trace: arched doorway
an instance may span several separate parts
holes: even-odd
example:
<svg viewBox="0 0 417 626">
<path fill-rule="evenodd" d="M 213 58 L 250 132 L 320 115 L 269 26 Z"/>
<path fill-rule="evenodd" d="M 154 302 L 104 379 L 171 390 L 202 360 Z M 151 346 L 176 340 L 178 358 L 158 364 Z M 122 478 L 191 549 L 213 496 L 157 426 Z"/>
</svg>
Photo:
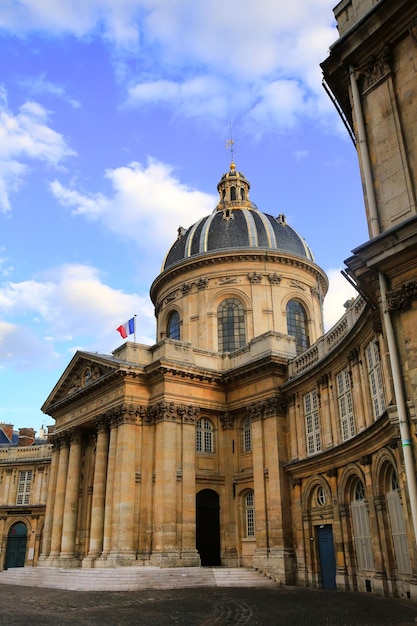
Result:
<svg viewBox="0 0 417 626">
<path fill-rule="evenodd" d="M 17 522 L 11 526 L 8 535 L 5 568 L 23 567 L 25 564 L 27 539 L 27 530 L 26 525 L 22 522 Z"/>
<path fill-rule="evenodd" d="M 219 495 L 214 491 L 209 489 L 205 489 L 197 493 L 196 498 L 196 547 L 200 557 L 202 566 L 217 566 L 221 564 L 220 557 L 220 516 Z"/>
</svg>

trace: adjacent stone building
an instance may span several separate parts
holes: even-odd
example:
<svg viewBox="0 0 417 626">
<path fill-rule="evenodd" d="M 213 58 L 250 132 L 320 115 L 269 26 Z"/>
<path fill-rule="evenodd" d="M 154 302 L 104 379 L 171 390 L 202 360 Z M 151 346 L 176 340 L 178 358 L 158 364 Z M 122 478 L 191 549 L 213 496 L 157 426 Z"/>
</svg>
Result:
<svg viewBox="0 0 417 626">
<path fill-rule="evenodd" d="M 150 290 L 157 322 L 157 343 L 150 347 L 127 341 L 110 355 L 78 351 L 42 407 L 55 420 L 40 566 L 87 568 L 154 565 L 165 567 L 219 565 L 256 567 L 281 583 L 365 591 L 417 598 L 416 534 L 417 254 L 416 176 L 417 6 L 409 0 L 344 0 L 334 9 L 341 36 L 322 65 L 325 83 L 357 147 L 363 181 L 370 237 L 346 262 L 348 277 L 356 282 L 361 296 L 346 303 L 345 314 L 330 331 L 323 335 L 322 305 L 329 283 L 307 244 L 277 209 L 278 218 L 260 210 L 249 198 L 250 184 L 233 162 L 218 184 L 219 200 L 212 214 L 179 231 Z"/>
</svg>

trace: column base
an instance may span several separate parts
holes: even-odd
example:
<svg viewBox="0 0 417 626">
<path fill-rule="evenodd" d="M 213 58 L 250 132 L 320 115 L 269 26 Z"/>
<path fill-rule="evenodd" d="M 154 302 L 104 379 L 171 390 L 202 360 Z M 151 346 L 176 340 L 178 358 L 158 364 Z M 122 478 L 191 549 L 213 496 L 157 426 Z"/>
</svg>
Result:
<svg viewBox="0 0 417 626">
<path fill-rule="evenodd" d="M 136 553 L 132 550 L 127 550 L 125 551 L 111 551 L 108 555 L 106 559 L 106 563 L 105 567 L 125 567 L 131 566 L 136 564 Z"/>
<path fill-rule="evenodd" d="M 200 556 L 196 549 L 189 549 L 187 550 L 181 550 L 180 556 L 181 562 L 181 567 L 201 567 L 201 561 Z"/>
<path fill-rule="evenodd" d="M 165 550 L 163 551 L 156 551 L 152 552 L 150 559 L 149 565 L 164 568 L 172 568 L 184 566 L 181 560 L 180 552 L 174 551 Z"/>
</svg>

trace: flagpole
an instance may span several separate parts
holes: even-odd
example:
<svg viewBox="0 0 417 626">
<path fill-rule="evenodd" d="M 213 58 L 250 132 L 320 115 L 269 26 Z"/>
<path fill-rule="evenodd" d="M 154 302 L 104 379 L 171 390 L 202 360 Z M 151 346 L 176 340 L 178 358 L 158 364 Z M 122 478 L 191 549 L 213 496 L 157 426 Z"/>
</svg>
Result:
<svg viewBox="0 0 417 626">
<path fill-rule="evenodd" d="M 134 343 L 136 343 L 136 319 L 137 315 L 135 313 L 134 315 Z"/>
</svg>

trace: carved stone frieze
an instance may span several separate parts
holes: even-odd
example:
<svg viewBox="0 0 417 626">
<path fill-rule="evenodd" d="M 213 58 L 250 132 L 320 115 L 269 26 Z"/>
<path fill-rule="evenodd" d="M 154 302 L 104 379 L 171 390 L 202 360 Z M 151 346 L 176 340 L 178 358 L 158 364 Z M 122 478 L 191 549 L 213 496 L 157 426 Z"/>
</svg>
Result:
<svg viewBox="0 0 417 626">
<path fill-rule="evenodd" d="M 408 310 L 411 306 L 411 302 L 417 298 L 417 280 L 412 280 L 405 283 L 399 287 L 387 293 L 387 302 L 389 310 Z"/>
<path fill-rule="evenodd" d="M 192 283 L 186 282 L 181 286 L 181 290 L 184 296 L 185 295 L 186 295 L 191 291 L 192 287 Z"/>
<path fill-rule="evenodd" d="M 177 405 L 173 402 L 168 402 L 162 401 L 154 405 L 150 406 L 148 411 L 149 419 L 148 423 L 157 423 L 163 421 L 176 421 L 180 423 L 195 423 L 199 413 L 199 408 L 191 405 Z"/>
<path fill-rule="evenodd" d="M 200 277 L 196 282 L 197 289 L 201 290 L 207 288 L 209 280 L 208 277 Z"/>
<path fill-rule="evenodd" d="M 270 396 L 272 397 L 251 404 L 246 407 L 246 409 L 253 421 L 263 420 L 263 419 L 274 416 L 280 416 L 285 417 L 287 405 L 285 399 L 281 396 Z"/>
<path fill-rule="evenodd" d="M 219 279 L 219 285 L 225 285 L 234 284 L 238 282 L 238 280 L 236 276 L 226 276 Z"/>
<path fill-rule="evenodd" d="M 305 291 L 305 287 L 303 283 L 300 281 L 295 279 L 291 279 L 289 282 L 290 286 L 301 290 L 304 291 Z"/>
<path fill-rule="evenodd" d="M 281 283 L 282 279 L 282 275 L 278 274 L 275 271 L 274 273 L 268 274 L 267 277 L 271 285 L 277 285 Z"/>
<path fill-rule="evenodd" d="M 362 76 L 362 86 L 363 92 L 365 92 L 390 74 L 391 70 L 390 66 L 391 54 L 390 50 L 388 46 L 385 46 L 379 54 L 372 55 L 368 60 L 367 66 Z"/>
<path fill-rule="evenodd" d="M 255 272 L 251 273 L 249 273 L 248 276 L 249 282 L 252 284 L 260 284 L 262 281 L 262 274 Z"/>
<path fill-rule="evenodd" d="M 223 415 L 220 416 L 220 422 L 223 430 L 228 430 L 233 429 L 235 425 L 236 419 L 234 415 L 232 415 L 226 411 Z"/>
</svg>

